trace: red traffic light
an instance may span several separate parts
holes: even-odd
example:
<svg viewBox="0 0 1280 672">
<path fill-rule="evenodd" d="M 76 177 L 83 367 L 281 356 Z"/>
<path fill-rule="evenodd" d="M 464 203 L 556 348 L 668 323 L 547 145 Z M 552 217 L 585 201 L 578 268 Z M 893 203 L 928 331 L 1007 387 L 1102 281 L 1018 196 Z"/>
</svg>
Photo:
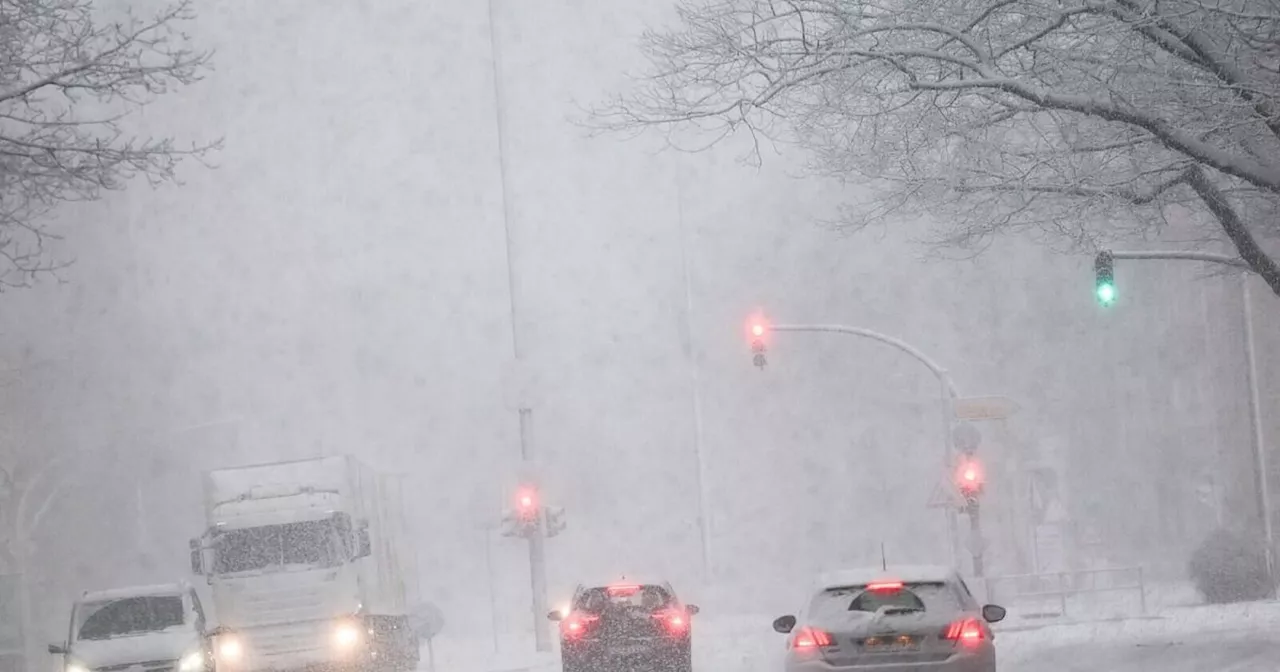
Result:
<svg viewBox="0 0 1280 672">
<path fill-rule="evenodd" d="M 523 517 L 528 517 L 537 512 L 538 500 L 536 489 L 531 486 L 522 486 L 517 490 L 515 502 L 518 513 Z"/>
<path fill-rule="evenodd" d="M 965 458 L 959 462 L 956 473 L 956 484 L 961 493 L 967 497 L 979 494 L 983 489 L 985 482 L 985 476 L 980 462 L 972 458 Z"/>
<path fill-rule="evenodd" d="M 754 349 L 758 350 L 763 348 L 765 344 L 765 340 L 769 333 L 769 325 L 762 314 L 756 313 L 749 318 L 746 326 L 748 339 Z"/>
</svg>

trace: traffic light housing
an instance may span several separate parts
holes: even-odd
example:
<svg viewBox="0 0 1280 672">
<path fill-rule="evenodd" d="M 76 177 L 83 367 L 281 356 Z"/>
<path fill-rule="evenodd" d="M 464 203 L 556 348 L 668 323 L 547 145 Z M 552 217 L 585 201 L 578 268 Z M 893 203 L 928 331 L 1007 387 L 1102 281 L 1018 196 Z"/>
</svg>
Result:
<svg viewBox="0 0 1280 672">
<path fill-rule="evenodd" d="M 965 456 L 958 461 L 955 476 L 956 487 L 969 505 L 975 503 L 985 488 L 985 473 L 981 463 L 977 458 L 970 456 Z"/>
<path fill-rule="evenodd" d="M 756 313 L 749 318 L 746 325 L 747 337 L 753 353 L 753 364 L 762 369 L 766 363 L 765 353 L 767 349 L 767 340 L 770 333 L 769 325 L 762 314 Z"/>
<path fill-rule="evenodd" d="M 1112 254 L 1108 249 L 1099 252 L 1095 258 L 1095 293 L 1099 304 L 1105 307 L 1113 304 L 1116 299 L 1116 288 L 1114 280 L 1114 259 Z"/>
<path fill-rule="evenodd" d="M 522 522 L 536 524 L 540 506 L 539 496 L 536 488 L 531 485 L 521 485 L 516 491 L 514 506 L 516 518 Z"/>
</svg>

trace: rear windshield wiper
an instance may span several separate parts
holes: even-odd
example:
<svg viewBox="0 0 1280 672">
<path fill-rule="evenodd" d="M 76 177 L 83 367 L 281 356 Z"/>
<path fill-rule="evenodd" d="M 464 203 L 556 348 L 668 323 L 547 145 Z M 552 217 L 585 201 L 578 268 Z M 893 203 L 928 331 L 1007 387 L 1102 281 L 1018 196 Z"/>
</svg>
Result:
<svg viewBox="0 0 1280 672">
<path fill-rule="evenodd" d="M 900 615 L 916 613 L 923 613 L 925 609 L 916 607 L 900 606 L 884 606 L 875 611 L 873 615 L 877 618 L 888 615 Z"/>
</svg>

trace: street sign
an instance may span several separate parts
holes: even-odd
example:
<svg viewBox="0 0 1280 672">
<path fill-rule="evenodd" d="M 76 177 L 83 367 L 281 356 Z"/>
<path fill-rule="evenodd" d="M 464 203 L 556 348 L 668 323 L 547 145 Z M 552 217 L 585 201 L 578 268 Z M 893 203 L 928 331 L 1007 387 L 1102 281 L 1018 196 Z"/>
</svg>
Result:
<svg viewBox="0 0 1280 672">
<path fill-rule="evenodd" d="M 999 396 L 986 396 L 954 399 L 953 412 L 955 418 L 961 420 L 994 420 L 1007 418 L 1019 410 L 1019 406 L 1010 398 Z"/>
<path fill-rule="evenodd" d="M 434 603 L 426 602 L 413 609 L 410 616 L 412 627 L 416 635 L 423 640 L 429 640 L 437 636 L 443 629 L 445 622 L 443 613 Z"/>
<path fill-rule="evenodd" d="M 959 493 L 949 478 L 943 477 L 936 485 L 926 504 L 927 508 L 960 508 L 965 506 L 965 500 Z"/>
</svg>

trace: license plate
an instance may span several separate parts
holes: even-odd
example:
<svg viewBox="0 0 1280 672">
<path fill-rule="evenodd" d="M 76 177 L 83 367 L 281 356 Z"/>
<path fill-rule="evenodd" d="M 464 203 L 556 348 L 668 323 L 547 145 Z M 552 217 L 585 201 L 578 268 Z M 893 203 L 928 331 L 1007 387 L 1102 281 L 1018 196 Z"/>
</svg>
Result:
<svg viewBox="0 0 1280 672">
<path fill-rule="evenodd" d="M 613 647 L 613 652 L 622 656 L 629 656 L 642 654 L 649 650 L 649 646 L 642 644 L 626 644 Z"/>
<path fill-rule="evenodd" d="M 885 653 L 914 652 L 920 650 L 920 641 L 916 639 L 908 637 L 883 637 L 881 638 L 869 638 L 863 641 L 863 649 L 870 653 Z"/>
</svg>

